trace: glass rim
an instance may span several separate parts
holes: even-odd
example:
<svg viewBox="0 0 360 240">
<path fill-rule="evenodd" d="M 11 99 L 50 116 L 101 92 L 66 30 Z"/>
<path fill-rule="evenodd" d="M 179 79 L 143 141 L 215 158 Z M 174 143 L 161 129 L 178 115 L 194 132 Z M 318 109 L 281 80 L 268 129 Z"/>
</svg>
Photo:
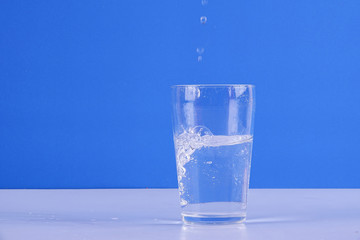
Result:
<svg viewBox="0 0 360 240">
<path fill-rule="evenodd" d="M 252 84 L 180 84 L 178 85 L 172 85 L 171 88 L 184 87 L 250 87 L 254 88 L 256 86 Z"/>
</svg>

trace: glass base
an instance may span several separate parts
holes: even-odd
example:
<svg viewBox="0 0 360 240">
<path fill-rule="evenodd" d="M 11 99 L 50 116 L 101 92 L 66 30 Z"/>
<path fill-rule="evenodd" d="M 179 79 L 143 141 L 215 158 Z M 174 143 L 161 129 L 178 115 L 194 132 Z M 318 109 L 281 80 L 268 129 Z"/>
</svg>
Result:
<svg viewBox="0 0 360 240">
<path fill-rule="evenodd" d="M 246 216 L 238 216 L 230 215 L 232 216 L 222 215 L 196 215 L 190 214 L 192 215 L 186 214 L 182 214 L 182 219 L 184 223 L 188 225 L 199 224 L 235 224 L 242 223 L 246 220 Z"/>
</svg>

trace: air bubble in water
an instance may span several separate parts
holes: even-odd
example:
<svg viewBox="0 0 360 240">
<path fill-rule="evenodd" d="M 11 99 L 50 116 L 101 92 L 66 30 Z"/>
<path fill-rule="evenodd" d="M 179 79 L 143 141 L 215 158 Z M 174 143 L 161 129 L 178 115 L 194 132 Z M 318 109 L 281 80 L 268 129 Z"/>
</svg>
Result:
<svg viewBox="0 0 360 240">
<path fill-rule="evenodd" d="M 202 126 L 198 125 L 200 126 L 196 126 L 188 130 L 191 134 L 195 134 L 199 136 L 203 136 L 207 135 L 211 136 L 213 135 L 209 128 L 205 127 L 206 126 Z"/>
<path fill-rule="evenodd" d="M 207 5 L 208 4 L 208 0 L 202 0 L 201 2 L 203 6 Z"/>
<path fill-rule="evenodd" d="M 207 21 L 207 17 L 205 16 L 201 16 L 200 18 L 200 22 L 201 24 L 205 24 Z"/>
</svg>

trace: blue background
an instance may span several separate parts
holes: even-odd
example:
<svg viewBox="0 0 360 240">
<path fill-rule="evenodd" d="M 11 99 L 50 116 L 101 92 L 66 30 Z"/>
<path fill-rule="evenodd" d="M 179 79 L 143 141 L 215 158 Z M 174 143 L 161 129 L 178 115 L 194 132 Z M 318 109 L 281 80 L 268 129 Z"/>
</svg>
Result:
<svg viewBox="0 0 360 240">
<path fill-rule="evenodd" d="M 87 1 L 0 1 L 0 188 L 54 188 L 177 187 L 171 125 L 170 86 L 174 84 L 217 83 L 251 83 L 256 85 L 257 97 L 254 150 L 252 167 L 251 188 L 360 188 L 360 1 L 309 0 L 295 1 L 282 0 L 260 1 L 210 1 L 204 8 L 200 0 L 168 1 L 127 0 Z M 202 62 L 198 62 L 195 49 L 200 46 L 205 48 Z M 202 15 L 208 16 L 208 22 L 202 26 L 199 20 Z"/>
</svg>

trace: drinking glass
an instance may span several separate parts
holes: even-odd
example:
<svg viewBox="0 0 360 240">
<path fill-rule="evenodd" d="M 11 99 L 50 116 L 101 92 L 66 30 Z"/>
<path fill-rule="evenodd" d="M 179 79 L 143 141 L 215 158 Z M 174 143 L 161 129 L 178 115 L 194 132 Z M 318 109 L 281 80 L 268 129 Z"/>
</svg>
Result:
<svg viewBox="0 0 360 240">
<path fill-rule="evenodd" d="M 255 90 L 253 85 L 245 84 L 231 84 L 227 85 L 176 85 L 172 87 L 173 121 L 173 131 L 176 159 L 179 195 L 183 221 L 188 224 L 199 223 L 239 223 L 244 221 L 246 217 L 247 194 L 249 185 L 250 168 L 253 140 L 253 135 L 255 100 Z"/>
</svg>

